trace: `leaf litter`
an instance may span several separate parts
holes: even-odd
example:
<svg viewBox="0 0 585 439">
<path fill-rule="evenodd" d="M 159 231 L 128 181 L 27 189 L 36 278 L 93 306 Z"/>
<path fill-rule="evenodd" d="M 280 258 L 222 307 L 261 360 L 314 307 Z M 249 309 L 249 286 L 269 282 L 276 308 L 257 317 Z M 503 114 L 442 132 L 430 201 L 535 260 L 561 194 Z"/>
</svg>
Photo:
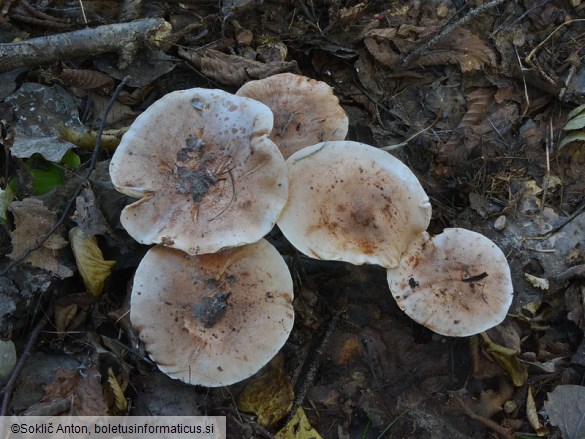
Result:
<svg viewBox="0 0 585 439">
<path fill-rule="evenodd" d="M 2 158 L 0 189 L 11 196 L 3 198 L 2 269 L 23 254 L 54 224 L 62 225 L 36 252 L 0 278 L 0 330 L 3 339 L 14 341 L 20 358 L 22 346 L 45 311 L 58 331 L 41 332 L 12 397 L 11 412 L 130 413 L 189 414 L 207 412 L 227 415 L 231 437 L 262 437 L 305 432 L 310 437 L 408 437 L 413 430 L 430 437 L 508 437 L 511 432 L 542 435 L 544 427 L 567 438 L 582 437 L 582 368 L 585 363 L 583 208 L 585 156 L 582 118 L 584 70 L 580 62 L 584 9 L 580 2 L 468 2 L 469 4 L 404 1 L 383 3 L 243 2 L 221 11 L 212 3 L 145 4 L 144 15 L 170 19 L 172 44 L 147 45 L 138 55 L 87 57 L 27 67 L 2 74 L 4 102 L 13 105 L 17 118 L 0 117 L 0 143 L 13 154 Z M 119 225 L 119 211 L 128 202 L 114 190 L 107 174 L 108 151 L 102 151 L 91 165 L 92 151 L 101 128 L 122 130 L 155 99 L 171 91 L 200 86 L 235 91 L 242 83 L 284 71 L 299 72 L 332 85 L 350 117 L 349 138 L 388 147 L 412 168 L 431 197 L 435 213 L 430 226 L 434 234 L 446 227 L 464 227 L 484 233 L 505 251 L 512 270 L 516 298 L 505 323 L 485 335 L 461 340 L 436 336 L 405 318 L 390 299 L 379 268 L 312 261 L 296 253 L 276 230 L 268 237 L 285 257 L 297 283 L 296 326 L 280 356 L 284 359 L 274 379 L 253 381 L 211 391 L 183 386 L 161 375 L 140 348 L 127 320 L 127 293 L 132 274 L 146 249 L 129 239 Z M 59 166 L 64 154 L 72 148 L 81 159 L 81 168 L 64 174 L 65 184 L 40 197 L 29 192 L 33 178 L 20 160 L 42 152 L 47 164 Z M 32 37 L 63 33 L 59 7 L 33 27 L 12 4 L 2 11 L 8 34 L 0 36 L 2 44 L 28 31 Z M 95 288 L 87 286 L 63 235 L 78 225 L 87 237 L 97 236 L 91 259 L 102 275 Z M 77 202 L 75 215 L 62 215 L 81 176 L 94 167 L 96 171 Z M 95 4 L 88 5 L 89 29 L 119 16 Z M 98 352 L 99 366 L 83 371 L 100 380 L 82 381 L 71 353 L 88 362 Z M 103 118 L 113 92 L 111 88 L 129 73 L 135 78 L 124 86 L 113 113 Z M 272 389 L 276 381 L 295 389 L 295 404 Z M 248 386 L 264 398 L 240 408 Z M 121 131 L 113 131 L 103 138 L 106 149 L 114 149 Z M 88 396 L 74 407 L 66 401 L 79 393 Z M 124 409 L 124 398 L 133 398 L 133 408 Z M 335 315 L 341 316 L 332 330 L 326 329 Z M 78 17 L 67 26 L 86 27 Z M 179 403 L 174 395 L 189 401 L 189 406 Z"/>
</svg>

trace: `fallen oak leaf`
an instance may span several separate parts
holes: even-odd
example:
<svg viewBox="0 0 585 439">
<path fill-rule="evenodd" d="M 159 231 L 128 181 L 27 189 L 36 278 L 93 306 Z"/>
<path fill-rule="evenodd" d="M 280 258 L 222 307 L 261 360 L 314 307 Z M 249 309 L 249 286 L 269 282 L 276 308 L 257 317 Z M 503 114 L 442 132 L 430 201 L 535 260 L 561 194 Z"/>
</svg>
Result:
<svg viewBox="0 0 585 439">
<path fill-rule="evenodd" d="M 13 251 L 7 256 L 13 260 L 17 260 L 49 232 L 58 220 L 56 214 L 45 206 L 41 200 L 33 198 L 27 198 L 20 201 L 15 201 L 10 204 L 9 209 L 13 213 L 15 228 L 11 233 Z M 61 278 L 73 276 L 73 271 L 58 261 L 56 251 L 61 249 L 67 245 L 67 241 L 58 233 L 52 233 L 40 248 L 29 255 L 25 260 L 33 266 L 48 271 Z"/>
</svg>

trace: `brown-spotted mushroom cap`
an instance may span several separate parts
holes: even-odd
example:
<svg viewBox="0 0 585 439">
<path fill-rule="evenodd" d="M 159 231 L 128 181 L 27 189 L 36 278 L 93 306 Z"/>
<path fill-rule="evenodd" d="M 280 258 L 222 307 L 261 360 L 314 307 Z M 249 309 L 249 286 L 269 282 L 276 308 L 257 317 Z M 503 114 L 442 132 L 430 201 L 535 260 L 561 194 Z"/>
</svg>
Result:
<svg viewBox="0 0 585 439">
<path fill-rule="evenodd" d="M 290 73 L 282 73 L 264 79 L 248 82 L 237 91 L 237 95 L 250 97 L 267 105 L 272 111 L 274 115 L 274 125 L 270 137 L 279 147 L 285 159 L 300 149 L 327 140 L 344 140 L 348 131 L 348 118 L 338 99 L 333 93 L 333 89 L 324 82 L 311 79 L 307 77 Z"/>
<path fill-rule="evenodd" d="M 505 255 L 490 239 L 476 232 L 458 228 L 445 229 L 441 234 L 432 237 L 426 232 L 414 241 L 401 260 L 398 267 L 388 270 L 387 278 L 391 292 L 400 307 L 408 316 L 437 333 L 449 336 L 467 336 L 479 333 L 499 324 L 503 321 L 512 302 L 513 292 L 510 271 Z"/>
<path fill-rule="evenodd" d="M 270 231 L 287 199 L 287 182 L 286 165 L 276 145 L 268 138 L 273 120 L 271 111 L 264 105 L 254 100 L 229 94 L 220 90 L 192 89 L 170 93 L 158 100 L 137 118 L 123 138 L 112 159 L 110 166 L 111 179 L 119 192 L 141 199 L 125 208 L 121 216 L 122 224 L 133 238 L 144 244 L 159 243 L 185 251 L 190 254 L 211 253 L 221 249 L 257 241 Z"/>
<path fill-rule="evenodd" d="M 292 280 L 286 264 L 275 248 L 264 239 L 255 243 L 209 255 L 190 256 L 178 250 L 162 246 L 156 246 L 149 250 L 136 271 L 131 298 L 131 321 L 150 356 L 165 374 L 190 384 L 212 387 L 228 385 L 242 380 L 254 374 L 278 352 L 287 339 L 294 322 Z"/>
<path fill-rule="evenodd" d="M 287 159 L 289 178 L 289 199 L 277 223 L 285 236 L 296 248 L 307 255 L 318 259 L 346 261 L 355 264 L 371 263 L 394 268 L 412 240 L 428 227 L 431 216 L 431 206 L 428 198 L 413 172 L 399 160 L 386 152 L 365 144 L 349 141 L 332 141 L 318 144 L 302 149 Z"/>
</svg>

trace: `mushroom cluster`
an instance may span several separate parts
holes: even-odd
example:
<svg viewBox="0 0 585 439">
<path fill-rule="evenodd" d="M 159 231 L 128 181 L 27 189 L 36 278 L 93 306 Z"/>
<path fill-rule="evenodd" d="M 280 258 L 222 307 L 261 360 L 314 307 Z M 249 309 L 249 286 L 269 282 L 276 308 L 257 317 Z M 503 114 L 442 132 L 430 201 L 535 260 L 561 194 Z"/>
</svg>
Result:
<svg viewBox="0 0 585 439">
<path fill-rule="evenodd" d="M 440 334 L 466 337 L 501 323 L 507 313 L 513 294 L 509 268 L 501 250 L 483 235 L 461 229 L 448 229 L 433 238 L 426 232 L 431 218 L 431 203 L 415 175 L 401 161 L 373 146 L 345 140 L 349 121 L 331 88 L 324 83 L 289 73 L 247 83 L 234 95 L 218 90 L 194 89 L 174 92 L 162 97 L 137 118 L 123 138 L 109 166 L 112 180 L 118 191 L 140 199 L 123 209 L 121 220 L 128 233 L 141 243 L 153 244 L 136 271 L 132 292 L 130 317 L 152 359 L 164 373 L 189 383 L 215 387 L 234 383 L 253 375 L 277 353 L 288 337 L 294 321 L 292 279 L 282 257 L 263 237 L 276 225 L 297 249 L 312 258 L 344 261 L 354 264 L 379 264 L 387 269 L 389 289 L 400 307 L 413 319 Z M 174 325 L 163 326 L 159 315 L 168 314 Z M 163 114 L 168 121 L 165 125 L 157 123 Z"/>
</svg>

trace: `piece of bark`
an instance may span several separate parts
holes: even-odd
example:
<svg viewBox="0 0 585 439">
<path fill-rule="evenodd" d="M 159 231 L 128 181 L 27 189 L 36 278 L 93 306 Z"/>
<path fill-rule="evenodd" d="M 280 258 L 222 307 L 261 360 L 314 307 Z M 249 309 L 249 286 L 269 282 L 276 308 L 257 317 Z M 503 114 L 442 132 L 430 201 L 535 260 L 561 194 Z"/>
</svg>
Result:
<svg viewBox="0 0 585 439">
<path fill-rule="evenodd" d="M 130 64 L 136 52 L 142 47 L 149 45 L 158 47 L 171 31 L 171 25 L 162 19 L 149 18 L 126 23 L 112 24 L 42 37 L 11 43 L 0 44 L 0 72 L 12 70 L 19 67 L 53 63 L 57 61 L 83 57 L 94 57 L 103 53 L 115 52 L 119 54 L 118 68 L 123 69 Z"/>
</svg>

